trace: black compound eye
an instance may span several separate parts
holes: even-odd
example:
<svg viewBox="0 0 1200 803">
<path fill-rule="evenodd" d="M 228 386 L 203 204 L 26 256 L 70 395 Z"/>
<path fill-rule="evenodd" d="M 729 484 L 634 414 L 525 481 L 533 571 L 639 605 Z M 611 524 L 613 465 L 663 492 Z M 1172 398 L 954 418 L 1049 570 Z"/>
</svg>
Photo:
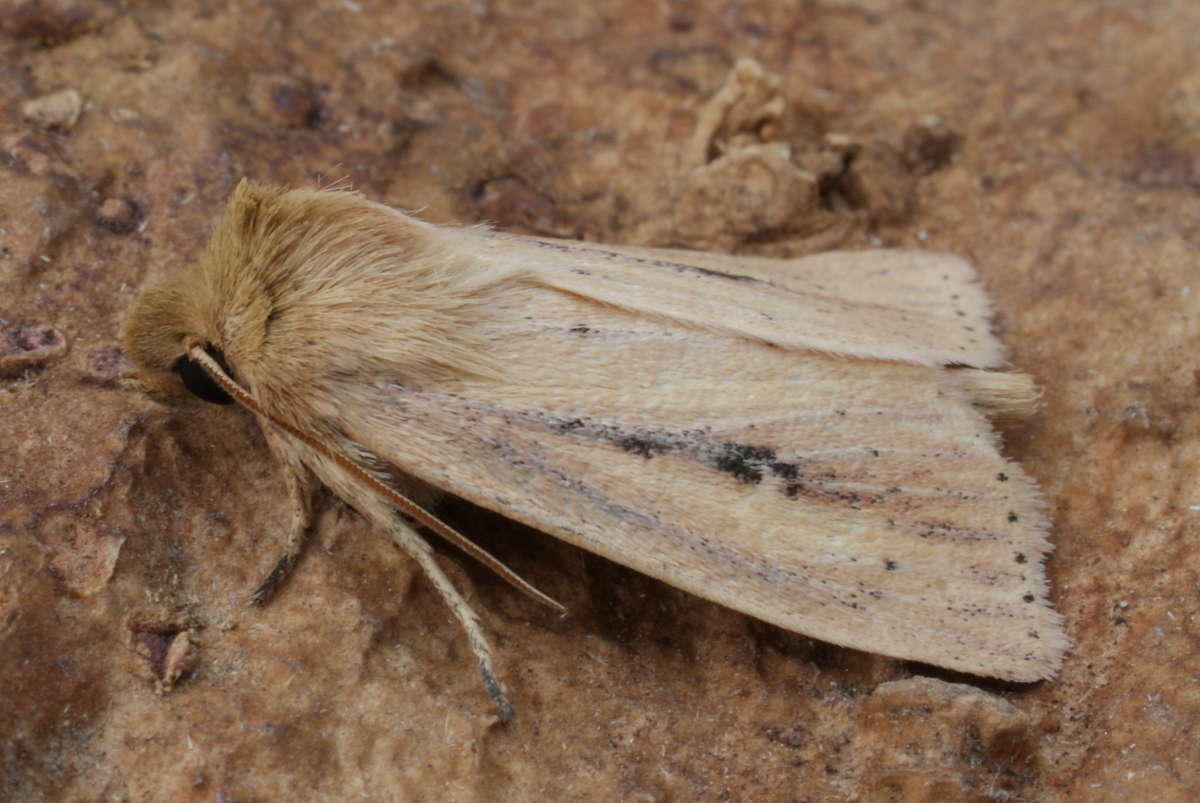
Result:
<svg viewBox="0 0 1200 803">
<path fill-rule="evenodd" d="M 235 401 L 200 365 L 182 354 L 172 365 L 171 370 L 178 374 L 185 387 L 194 395 L 204 401 L 216 404 L 231 404 Z M 204 347 L 205 352 L 217 362 L 227 375 L 231 374 L 221 350 L 207 343 Z"/>
</svg>

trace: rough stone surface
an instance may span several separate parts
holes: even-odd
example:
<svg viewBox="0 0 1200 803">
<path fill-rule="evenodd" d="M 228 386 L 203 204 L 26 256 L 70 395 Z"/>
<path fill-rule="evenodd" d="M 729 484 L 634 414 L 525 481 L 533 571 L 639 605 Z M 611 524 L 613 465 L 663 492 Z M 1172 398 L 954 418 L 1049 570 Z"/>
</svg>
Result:
<svg viewBox="0 0 1200 803">
<path fill-rule="evenodd" d="M 714 800 L 1193 800 L 1200 796 L 1200 474 L 1197 267 L 1200 250 L 1200 4 L 1181 2 L 727 2 L 723 0 L 391 3 L 380 0 L 206 4 L 19 0 L 0 17 L 0 542 L 0 798 L 7 800 L 529 799 Z M 1057 528 L 1049 575 L 1076 646 L 1058 679 L 1031 686 L 1005 685 L 844 650 L 773 629 L 461 504 L 445 512 L 454 523 L 573 610 L 559 622 L 456 553 L 441 558 L 483 617 L 520 718 L 497 725 L 458 626 L 408 561 L 346 511 L 331 506 L 292 580 L 261 610 L 245 603 L 276 558 L 289 519 L 283 481 L 251 419 L 230 408 L 165 409 L 125 388 L 118 327 L 140 288 L 196 255 L 231 189 L 242 176 L 297 185 L 346 180 L 369 195 L 438 221 L 489 221 L 514 230 L 609 241 L 790 255 L 833 246 L 916 245 L 963 254 L 979 267 L 1015 363 L 1044 385 L 1041 414 L 1004 432 L 1008 451 L 1042 482 Z M 73 126 L 46 126 L 23 111 L 65 87 L 88 101 Z M 728 100 L 731 73 L 755 90 Z M 753 55 L 765 84 L 736 64 Z"/>
<path fill-rule="evenodd" d="M 83 108 L 83 100 L 79 93 L 72 89 L 65 89 L 44 96 L 28 100 L 21 104 L 21 112 L 28 122 L 46 128 L 69 129 L 76 123 Z"/>
</svg>

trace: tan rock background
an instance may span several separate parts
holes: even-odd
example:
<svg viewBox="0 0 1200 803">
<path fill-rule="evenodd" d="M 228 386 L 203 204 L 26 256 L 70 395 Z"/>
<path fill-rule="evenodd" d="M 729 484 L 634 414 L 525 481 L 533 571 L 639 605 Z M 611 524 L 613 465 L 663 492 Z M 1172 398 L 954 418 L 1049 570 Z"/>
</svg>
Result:
<svg viewBox="0 0 1200 803">
<path fill-rule="evenodd" d="M 1184 801 L 1200 797 L 1200 603 L 1197 306 L 1200 278 L 1200 3 L 997 0 L 988 3 L 680 0 L 206 3 L 57 0 L 7 0 L 0 11 L 0 798 L 7 800 L 1127 800 Z M 520 719 L 497 726 L 459 627 L 406 559 L 350 516 L 331 509 L 293 579 L 264 610 L 244 604 L 277 555 L 289 517 L 282 482 L 251 419 L 228 408 L 165 409 L 121 387 L 120 323 L 139 289 L 194 257 L 238 178 L 297 184 L 346 180 L 370 195 L 437 221 L 492 221 L 507 229 L 621 242 L 791 255 L 833 246 L 918 245 L 964 254 L 979 267 L 1015 362 L 1045 385 L 1041 414 L 1004 432 L 1009 451 L 1043 482 L 1055 521 L 1054 596 L 1078 645 L 1057 680 L 1028 687 L 995 683 L 828 646 L 763 625 L 461 504 L 446 513 L 456 524 L 574 611 L 560 622 L 455 553 L 443 561 L 483 614 Z M 734 63 L 748 56 L 780 79 L 778 89 L 713 112 Z"/>
</svg>

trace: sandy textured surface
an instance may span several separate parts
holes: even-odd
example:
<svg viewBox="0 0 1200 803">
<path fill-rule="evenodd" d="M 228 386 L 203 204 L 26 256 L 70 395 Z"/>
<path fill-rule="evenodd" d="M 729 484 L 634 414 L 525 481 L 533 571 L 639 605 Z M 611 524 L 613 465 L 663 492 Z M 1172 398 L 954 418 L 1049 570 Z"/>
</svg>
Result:
<svg viewBox="0 0 1200 803">
<path fill-rule="evenodd" d="M 1181 2 L 631 2 L 271 2 L 252 5 L 8 0 L 0 14 L 0 792 L 4 800 L 1106 800 L 1186 801 L 1200 797 L 1200 600 L 1197 303 L 1200 287 L 1200 4 Z M 978 265 L 1015 365 L 1036 375 L 1046 390 L 1038 417 L 1004 432 L 1009 452 L 1043 483 L 1055 521 L 1054 598 L 1077 645 L 1055 681 L 1010 686 L 832 647 L 758 623 L 461 504 L 445 512 L 455 524 L 574 611 L 560 622 L 455 553 L 441 560 L 482 614 L 520 719 L 497 725 L 459 628 L 408 560 L 347 513 L 329 509 L 294 577 L 263 610 L 244 603 L 277 556 L 289 516 L 282 480 L 252 419 L 231 408 L 167 409 L 123 388 L 120 324 L 139 289 L 195 256 L 237 179 L 301 185 L 345 179 L 369 195 L 437 221 L 490 221 L 512 230 L 609 241 L 789 255 L 836 246 L 917 245 L 959 253 Z M 739 58 L 754 57 L 766 72 L 732 102 L 723 88 Z"/>
</svg>

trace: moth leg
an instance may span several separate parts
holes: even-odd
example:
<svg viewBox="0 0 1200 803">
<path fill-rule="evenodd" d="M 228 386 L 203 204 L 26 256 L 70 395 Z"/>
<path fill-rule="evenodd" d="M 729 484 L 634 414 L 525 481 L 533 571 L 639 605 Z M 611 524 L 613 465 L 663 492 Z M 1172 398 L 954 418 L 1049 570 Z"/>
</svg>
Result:
<svg viewBox="0 0 1200 803">
<path fill-rule="evenodd" d="M 310 472 L 302 468 L 298 470 L 286 470 L 286 479 L 289 496 L 292 502 L 292 518 L 283 553 L 267 577 L 251 595 L 251 603 L 257 605 L 264 604 L 288 576 L 301 554 L 312 523 L 314 508 L 314 500 L 319 484 Z"/>
<path fill-rule="evenodd" d="M 490 646 L 485 638 L 481 624 L 476 614 L 438 565 L 429 544 L 407 523 L 397 519 L 393 527 L 389 528 L 391 537 L 404 551 L 416 560 L 427 577 L 450 608 L 464 630 L 469 644 L 477 659 L 485 688 L 496 707 L 499 718 L 505 722 L 511 722 L 515 717 L 515 712 L 505 695 L 494 668 Z"/>
</svg>

